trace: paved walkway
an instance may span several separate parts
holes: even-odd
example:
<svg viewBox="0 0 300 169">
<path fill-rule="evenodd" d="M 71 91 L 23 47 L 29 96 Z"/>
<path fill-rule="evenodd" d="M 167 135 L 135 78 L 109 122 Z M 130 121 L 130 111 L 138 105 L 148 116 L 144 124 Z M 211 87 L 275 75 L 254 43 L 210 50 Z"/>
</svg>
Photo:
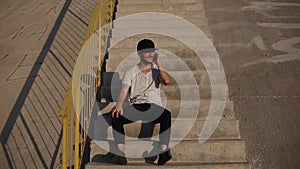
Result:
<svg viewBox="0 0 300 169">
<path fill-rule="evenodd" d="M 229 89 L 230 98 L 234 101 L 235 115 L 240 121 L 241 135 L 246 141 L 247 156 L 254 169 L 280 169 L 284 168 L 293 169 L 299 168 L 300 164 L 298 159 L 300 150 L 299 118 L 300 102 L 300 68 L 299 64 L 300 54 L 300 5 L 299 1 L 293 0 L 281 2 L 277 0 L 277 2 L 229 0 L 231 1 L 206 0 L 205 6 L 210 27 L 214 36 L 216 46 L 222 60 L 226 73 Z"/>
<path fill-rule="evenodd" d="M 75 0 L 21 0 L 15 1 L 1 0 L 0 15 L 1 29 L 0 38 L 0 76 L 1 108 L 0 112 L 1 146 L 0 150 L 1 164 L 1 168 L 57 168 L 59 165 L 61 137 L 61 119 L 58 114 L 76 61 L 90 18 L 90 16 L 94 7 L 95 1 Z"/>
</svg>

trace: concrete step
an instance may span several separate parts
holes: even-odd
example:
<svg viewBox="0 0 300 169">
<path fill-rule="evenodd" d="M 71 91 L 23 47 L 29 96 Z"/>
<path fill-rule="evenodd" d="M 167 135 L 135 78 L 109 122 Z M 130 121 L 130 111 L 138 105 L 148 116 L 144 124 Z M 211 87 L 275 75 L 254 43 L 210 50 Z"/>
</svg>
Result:
<svg viewBox="0 0 300 169">
<path fill-rule="evenodd" d="M 128 38 L 132 37 L 140 39 L 151 38 L 149 39 L 154 38 L 169 37 L 171 36 L 165 35 L 161 34 L 163 33 L 158 34 L 149 32 L 150 33 L 144 33 L 136 34 L 132 33 L 128 35 L 118 33 L 117 35 L 113 34 L 112 33 L 112 38 L 115 38 L 114 41 L 120 41 L 125 39 Z M 180 40 L 182 38 L 188 38 L 195 39 L 195 35 L 187 32 L 188 33 L 184 33 L 180 32 L 183 34 L 177 34 L 176 37 L 171 37 L 174 38 L 178 38 Z M 211 38 L 211 34 L 210 36 L 206 35 L 205 35 L 206 37 Z M 166 29 L 169 30 L 173 30 L 171 29 Z M 196 35 L 198 36 L 198 34 Z M 198 39 L 200 38 L 196 38 Z M 132 35 L 133 34 L 135 35 Z"/>
<path fill-rule="evenodd" d="M 171 153 L 173 157 L 167 164 L 184 162 L 191 163 L 204 162 L 208 163 L 213 162 L 228 162 L 246 162 L 245 155 L 245 144 L 243 140 L 209 140 L 200 144 L 198 140 L 184 140 L 180 141 L 170 141 Z M 134 162 L 143 162 L 142 155 L 145 151 L 149 151 L 150 155 L 159 154 L 159 143 L 155 141 L 144 141 L 132 140 L 130 141 L 126 141 L 126 148 L 125 152 L 129 163 Z M 91 158 L 98 154 L 106 154 L 108 150 L 111 152 L 116 153 L 117 148 L 113 141 L 93 141 L 91 144 Z"/>
<path fill-rule="evenodd" d="M 112 37 L 117 39 L 112 39 L 111 41 L 113 42 L 122 40 L 126 40 L 128 36 L 133 36 L 139 34 L 149 34 L 147 33 L 159 34 L 163 37 L 164 36 L 169 36 L 172 38 L 178 38 L 188 40 L 197 41 L 201 40 L 201 42 L 196 43 L 200 43 L 204 40 L 209 40 L 213 37 L 211 33 L 210 28 L 205 26 L 200 28 L 190 27 L 152 27 L 154 26 L 146 27 L 134 27 L 129 25 L 125 28 L 119 29 L 115 29 L 115 27 L 112 31 Z M 135 40 L 133 46 L 139 42 Z M 171 44 L 170 43 L 170 42 L 166 44 L 165 45 Z M 195 38 L 196 36 L 201 38 Z M 146 37 L 148 36 L 144 36 L 144 38 Z M 169 47 L 173 47 L 175 46 L 171 46 Z"/>
<path fill-rule="evenodd" d="M 177 85 L 181 86 L 181 85 L 185 86 L 186 85 L 195 85 L 197 84 L 201 86 L 210 86 L 211 84 L 215 85 L 219 85 L 226 84 L 226 80 L 224 75 L 223 72 L 219 71 L 210 72 L 210 78 L 205 70 L 192 71 L 188 71 L 178 70 L 180 71 L 174 70 L 169 70 L 173 68 L 172 67 L 170 68 L 166 66 L 166 69 L 168 73 L 171 77 L 171 86 Z M 122 79 L 123 76 L 125 71 L 128 67 L 125 67 L 120 66 L 116 69 L 115 73 L 116 71 Z M 115 84 L 117 82 L 120 84 L 118 81 L 120 81 L 120 79 L 116 79 L 116 81 L 111 83 Z"/>
<path fill-rule="evenodd" d="M 170 59 L 166 57 L 160 55 L 161 57 L 161 63 L 162 63 L 165 70 L 169 72 L 170 76 L 172 74 L 171 71 L 175 71 L 178 72 L 182 71 L 183 73 L 189 71 L 193 71 L 197 74 L 195 71 L 201 71 L 199 72 L 205 71 L 205 68 L 200 59 L 189 59 L 181 60 L 180 56 Z M 133 57 L 130 56 L 126 58 L 119 58 L 113 57 L 115 58 L 109 58 L 106 62 L 106 71 L 109 72 L 118 72 L 122 75 L 124 71 L 125 71 L 129 68 L 139 63 L 139 58 L 137 55 Z"/>
<path fill-rule="evenodd" d="M 184 85 L 194 84 L 198 84 L 202 86 L 209 86 L 212 84 L 226 84 L 226 79 L 224 75 L 224 72 L 218 71 L 210 72 L 210 75 L 212 76 L 209 77 L 207 72 L 203 70 L 193 71 L 175 71 L 171 70 L 167 73 L 171 76 L 172 80 L 171 84 Z"/>
<path fill-rule="evenodd" d="M 182 60 L 178 57 L 173 59 L 169 59 L 162 57 L 161 58 L 161 59 L 164 69 L 172 75 L 171 71 L 177 71 L 175 72 L 186 71 L 194 71 L 192 72 L 199 71 L 205 71 L 205 67 L 202 62 L 198 59 L 188 59 Z M 116 59 L 118 58 L 112 58 L 107 60 L 106 63 L 106 71 L 111 72 L 119 72 L 122 76 L 124 71 L 125 71 L 129 68 L 139 63 L 139 57 L 137 56 L 136 55 L 135 60 L 128 58 L 124 58 L 124 60 L 120 60 L 123 58 Z"/>
<path fill-rule="evenodd" d="M 152 4 L 154 3 L 150 3 L 148 4 L 122 4 L 117 6 L 117 12 L 148 12 L 146 11 L 153 12 L 160 12 L 175 11 L 173 12 L 180 11 L 190 12 L 193 11 L 204 11 L 204 8 L 202 4 L 198 3 L 180 3 L 182 4 L 174 3 L 167 3 L 169 4 L 164 3 Z"/>
<path fill-rule="evenodd" d="M 190 119 L 189 118 L 195 119 L 195 112 L 197 113 L 196 118 L 199 120 L 206 120 L 210 109 L 211 101 L 211 100 L 206 99 L 202 99 L 199 101 L 189 101 L 171 100 L 163 101 L 163 105 L 171 112 L 172 116 L 172 118 L 177 118 L 177 117 Z M 233 103 L 232 101 L 226 101 L 225 105 L 221 119 L 222 120 L 235 120 L 234 114 Z M 110 111 L 115 105 L 114 101 L 108 104 L 104 103 L 100 103 L 99 107 L 102 107 L 100 112 L 97 113 L 100 115 L 105 115 L 105 114 L 110 112 Z M 222 101 L 218 101 L 214 100 L 213 102 L 213 106 L 211 107 L 212 111 L 222 109 L 224 103 Z M 219 114 L 212 114 L 212 119 L 219 119 Z"/>
<path fill-rule="evenodd" d="M 151 27 L 151 28 L 160 29 L 170 29 L 175 28 L 179 29 L 183 31 L 187 31 L 189 30 L 187 26 L 188 25 L 182 25 L 186 22 L 180 19 L 135 19 L 129 20 L 125 19 L 127 20 L 118 20 L 114 22 L 114 29 L 119 31 L 125 29 L 132 29 L 141 28 L 145 29 Z M 209 28 L 206 19 L 198 19 L 200 20 L 193 19 L 193 20 L 195 24 L 194 24 L 189 21 L 187 21 L 197 27 L 204 32 L 208 32 Z"/>
<path fill-rule="evenodd" d="M 161 49 L 157 51 L 158 54 L 164 56 L 162 57 L 166 57 L 173 58 L 178 56 L 179 57 L 186 62 L 192 61 L 192 62 L 196 61 L 193 59 L 199 60 L 199 58 L 196 54 L 191 48 L 187 47 L 181 47 L 183 48 L 177 47 L 170 47 L 166 48 L 159 48 Z M 109 59 L 112 59 L 117 58 L 121 60 L 122 60 L 128 57 L 128 60 L 129 59 L 137 59 L 135 58 L 138 57 L 136 51 L 136 47 L 127 48 L 129 47 L 123 48 L 118 48 L 112 47 L 114 48 L 109 49 Z M 211 56 L 215 53 L 209 49 L 205 48 L 198 48 L 198 52 L 199 52 L 201 57 L 210 56 Z M 136 56 L 137 57 L 129 57 L 130 55 Z"/>
<path fill-rule="evenodd" d="M 190 101 L 202 99 L 211 99 L 212 95 L 211 86 L 202 86 L 198 85 L 194 84 L 196 85 L 179 85 L 181 86 L 176 85 L 172 85 L 164 86 L 164 84 L 161 88 L 161 94 L 164 99 L 169 100 L 179 100 Z M 109 95 L 110 91 L 114 91 L 112 95 L 113 100 L 117 100 L 120 89 L 121 86 L 102 86 L 101 91 L 102 92 L 106 94 L 104 95 Z M 217 99 L 220 100 L 224 99 L 221 95 L 226 92 L 227 94 L 227 90 L 228 86 L 226 85 L 215 85 L 215 94 L 213 99 Z"/>
<path fill-rule="evenodd" d="M 119 5 L 128 4 L 163 4 L 161 3 L 166 4 L 180 4 L 191 3 L 195 3 L 198 1 L 196 0 L 183 0 L 185 1 L 181 0 L 151 0 L 153 1 L 145 0 L 119 0 L 118 3 Z"/>
<path fill-rule="evenodd" d="M 127 30 L 125 29 L 118 30 L 114 29 L 112 33 L 113 36 L 117 34 L 117 36 L 110 39 L 110 43 L 112 44 L 114 48 L 136 48 L 137 43 L 141 40 L 149 37 L 145 36 L 139 35 L 139 37 L 129 37 L 125 38 L 124 36 L 122 37 L 122 33 L 123 33 Z M 185 43 L 179 39 L 176 39 L 176 37 L 169 37 L 161 35 L 161 37 L 155 37 L 149 38 L 155 43 L 157 48 L 179 47 L 187 47 Z M 189 37 L 184 37 L 184 40 L 188 40 L 190 44 L 192 44 L 197 47 L 205 48 L 209 47 L 213 47 L 211 43 L 210 44 L 210 40 L 205 34 L 207 33 L 205 31 L 203 36 L 198 36 L 202 38 L 195 38 L 196 35 Z M 143 31 L 143 28 L 127 28 L 132 30 L 130 30 L 130 31 L 138 29 L 142 29 Z M 186 30 L 182 29 L 183 33 L 189 32 L 189 30 Z M 176 30 L 176 28 L 171 28 L 169 29 L 171 32 L 171 29 Z M 118 36 L 119 33 L 121 36 Z"/>
<path fill-rule="evenodd" d="M 167 71 L 173 78 L 177 80 L 179 84 L 192 84 L 194 79 L 198 82 L 204 82 L 203 79 L 208 79 L 208 74 L 205 68 L 200 59 L 186 59 L 182 60 L 181 58 L 175 56 L 172 58 L 165 57 L 160 55 L 160 59 L 163 66 L 163 69 Z M 123 77 L 124 72 L 133 66 L 140 62 L 137 55 L 135 56 L 129 56 L 123 60 L 120 58 L 111 58 L 106 61 L 106 72 L 115 72 L 119 73 L 119 77 Z M 222 83 L 226 80 L 223 71 L 216 69 L 209 69 L 211 77 L 210 78 L 211 83 Z M 207 67 L 211 68 L 215 67 L 214 59 L 206 59 L 207 63 Z M 181 83 L 181 79 L 185 79 L 185 83 Z M 200 83 L 203 84 L 211 84 L 209 83 Z M 191 79 L 187 81 L 187 79 Z M 205 81 L 208 82 L 210 81 Z"/>
<path fill-rule="evenodd" d="M 189 11 L 191 12 L 183 11 L 178 11 L 172 10 L 174 11 L 162 11 L 160 12 L 165 13 L 173 15 L 187 19 L 187 20 L 192 19 L 206 18 L 205 12 L 204 10 L 198 11 Z M 132 11 L 128 12 L 120 12 L 120 11 L 116 13 L 116 17 L 117 19 L 121 17 L 128 16 L 135 13 L 139 13 L 137 12 Z M 141 12 L 145 12 L 147 11 L 143 11 Z"/>
<path fill-rule="evenodd" d="M 116 30 L 114 29 L 112 33 L 113 36 L 117 35 L 118 38 L 112 38 L 111 37 L 110 42 L 113 46 L 114 44 L 113 48 L 131 48 L 135 49 L 137 44 L 140 40 L 147 38 L 145 37 L 129 37 L 125 39 L 121 39 L 121 36 L 118 36 L 119 33 L 124 33 L 125 30 Z M 187 46 L 183 43 L 177 40 L 172 37 L 155 37 L 150 39 L 155 43 L 157 48 L 178 47 L 185 47 Z M 139 28 L 142 29 L 144 28 Z M 171 40 L 171 44 L 170 42 Z M 120 41 L 121 40 L 123 41 Z"/>
<path fill-rule="evenodd" d="M 211 97 L 212 92 L 211 90 L 211 86 L 190 85 L 179 85 L 181 86 L 176 85 L 172 85 L 164 86 L 164 84 L 161 88 L 163 93 L 168 100 L 195 100 L 199 99 L 198 97 L 206 99 L 210 99 L 212 96 Z M 215 94 L 214 99 L 224 99 L 221 97 L 222 93 L 226 92 L 228 87 L 227 85 L 215 85 Z"/>
<path fill-rule="evenodd" d="M 146 19 L 141 19 L 125 20 L 116 20 L 113 22 L 114 28 L 122 27 L 126 27 L 131 25 L 142 26 L 151 24 L 151 26 L 155 26 L 158 27 L 162 25 L 169 25 L 169 27 L 183 27 L 187 25 L 178 25 L 177 23 L 181 22 L 181 18 L 175 19 L 176 18 L 169 19 L 171 18 L 151 18 L 151 19 L 144 20 Z M 207 18 L 201 18 L 197 19 L 191 19 L 187 21 L 189 22 L 200 28 L 206 26 L 208 26 L 208 23 Z"/>
<path fill-rule="evenodd" d="M 117 41 L 118 42 L 121 40 L 127 39 L 127 36 L 130 35 L 135 34 L 133 35 L 139 34 L 150 33 L 154 33 L 161 34 L 162 38 L 164 36 L 168 36 L 173 38 L 177 38 L 176 37 L 181 39 L 185 38 L 186 39 L 195 41 L 196 40 L 207 41 L 206 38 L 208 38 L 211 42 L 213 37 L 210 28 L 204 25 L 205 26 L 197 26 L 193 25 L 192 27 L 184 27 L 168 26 L 170 25 L 164 26 L 152 26 L 144 27 L 142 26 L 138 27 L 134 25 L 130 25 L 126 27 L 123 27 L 119 25 L 112 30 L 112 37 L 111 41 L 113 42 Z M 136 44 L 139 41 L 135 41 Z M 141 39 L 140 37 L 139 40 Z"/>
<path fill-rule="evenodd" d="M 189 56 L 183 53 L 177 53 L 181 55 L 176 55 L 176 54 L 164 49 L 159 49 L 161 50 L 156 51 L 160 59 L 164 69 L 167 71 L 194 71 L 201 70 L 199 71 L 208 70 L 211 72 L 223 72 L 217 52 L 207 50 L 199 52 L 199 57 L 192 51 L 188 51 L 186 53 L 191 55 Z M 106 71 L 111 72 L 123 72 L 129 68 L 139 63 L 140 61 L 138 54 L 134 51 L 130 54 L 126 55 L 126 53 L 122 54 L 122 51 L 128 52 L 130 51 L 123 50 L 117 51 L 117 49 L 112 49 L 110 53 L 109 52 L 109 57 L 106 61 Z"/>
<path fill-rule="evenodd" d="M 205 120 L 181 118 L 172 118 L 171 140 L 198 140 L 202 129 L 206 121 Z M 215 121 L 217 127 L 213 134 L 209 138 L 210 140 L 227 139 L 240 139 L 239 128 L 239 120 L 222 120 L 220 121 Z M 98 119 L 93 121 L 95 125 L 94 131 L 97 131 L 93 135 L 93 140 L 112 140 L 113 138 L 112 131 L 112 127 L 106 124 L 104 125 L 108 118 L 100 117 Z M 138 138 L 141 128 L 141 122 L 140 121 L 125 125 L 125 133 L 129 140 L 131 138 L 133 139 Z M 159 134 L 159 124 L 156 124 L 154 130 L 153 137 L 148 139 L 159 140 L 158 136 Z M 188 123 L 192 126 L 187 126 Z"/>
<path fill-rule="evenodd" d="M 174 68 L 170 68 L 166 66 L 165 67 L 165 68 L 172 79 L 171 85 L 185 85 L 198 84 L 202 86 L 209 86 L 212 84 L 225 84 L 226 82 L 225 76 L 221 76 L 223 75 L 223 72 L 219 71 L 210 72 L 211 74 L 210 78 L 205 70 L 192 71 L 176 70 L 169 70 Z M 124 71 L 127 67 L 123 69 L 119 67 L 117 70 L 118 74 L 119 72 L 120 77 L 123 77 Z"/>
<path fill-rule="evenodd" d="M 251 165 L 250 164 L 246 162 L 242 163 L 223 163 L 225 162 L 219 163 L 184 163 L 186 162 L 178 163 L 174 163 L 168 164 L 168 163 L 163 166 L 151 165 L 143 163 L 139 163 L 135 162 L 136 163 L 130 163 L 125 166 L 116 165 L 108 164 L 103 164 L 95 162 L 92 162 L 85 166 L 86 169 L 125 169 L 123 168 L 130 169 L 142 169 L 140 168 L 147 169 L 162 169 L 160 168 L 169 169 L 251 169 Z"/>
</svg>

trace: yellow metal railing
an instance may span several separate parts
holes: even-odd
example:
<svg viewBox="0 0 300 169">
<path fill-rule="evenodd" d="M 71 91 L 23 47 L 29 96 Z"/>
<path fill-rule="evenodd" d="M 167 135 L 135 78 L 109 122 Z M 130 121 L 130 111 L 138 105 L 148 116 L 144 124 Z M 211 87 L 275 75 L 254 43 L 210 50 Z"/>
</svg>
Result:
<svg viewBox="0 0 300 169">
<path fill-rule="evenodd" d="M 81 50 L 70 82 L 67 91 L 60 113 L 60 114 L 63 119 L 63 132 L 62 155 L 62 168 L 65 169 L 69 167 L 77 169 L 80 168 L 87 139 L 87 133 L 89 129 L 90 120 L 97 91 L 99 89 L 101 82 L 101 68 L 106 50 L 110 31 L 112 28 L 112 21 L 116 0 L 97 0 L 89 26 L 83 42 Z"/>
</svg>

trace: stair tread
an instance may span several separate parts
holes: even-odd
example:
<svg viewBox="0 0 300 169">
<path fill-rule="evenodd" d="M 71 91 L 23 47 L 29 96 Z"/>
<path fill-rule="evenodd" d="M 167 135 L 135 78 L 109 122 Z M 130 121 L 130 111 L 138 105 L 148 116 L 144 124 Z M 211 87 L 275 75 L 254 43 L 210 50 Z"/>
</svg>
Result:
<svg viewBox="0 0 300 169">
<path fill-rule="evenodd" d="M 163 166 L 159 166 L 143 163 L 145 162 L 131 162 L 126 165 L 126 167 L 127 168 L 137 168 L 141 167 L 146 168 L 180 168 L 178 167 L 183 168 L 181 167 L 188 168 L 198 168 L 198 167 L 202 169 L 214 169 L 213 167 L 220 169 L 238 169 L 237 167 L 244 169 L 249 169 L 251 168 L 249 163 L 247 162 L 209 162 L 205 163 L 201 162 L 193 162 L 187 163 L 189 162 L 168 163 Z M 112 164 L 107 164 L 95 162 L 91 162 L 86 165 L 87 169 L 94 167 L 109 168 L 124 168 L 125 166 L 123 166 Z"/>
<path fill-rule="evenodd" d="M 113 46 L 118 46 L 118 48 L 131 48 L 135 49 L 136 45 L 138 41 L 143 39 L 148 38 L 152 39 L 155 43 L 157 47 L 162 48 L 162 47 L 169 48 L 179 47 L 183 48 L 187 45 L 182 41 L 184 40 L 190 42 L 187 44 L 192 44 L 197 43 L 197 47 L 202 48 L 210 48 L 214 49 L 212 42 L 212 38 L 211 31 L 208 26 L 194 27 L 196 26 L 183 27 L 164 25 L 166 26 L 147 26 L 141 25 L 143 26 L 136 27 L 133 25 L 124 27 L 118 26 L 112 30 L 112 36 L 110 40 L 111 44 L 116 44 L 117 41 L 119 43 Z M 122 43 L 128 43 L 128 45 L 122 45 Z M 173 44 L 167 44 L 169 43 L 175 43 Z M 178 23 L 181 24 L 186 24 L 184 23 Z"/>
<path fill-rule="evenodd" d="M 171 24 L 175 24 L 174 22 L 178 21 L 178 19 L 184 19 L 182 18 L 157 18 L 147 19 L 146 21 L 142 18 L 139 19 L 131 20 L 128 21 L 127 19 L 126 21 L 122 20 L 114 20 L 113 22 L 114 28 L 117 25 L 128 24 L 145 23 L 152 23 L 154 22 L 160 24 L 164 24 L 168 23 Z M 197 26 L 201 26 L 200 27 L 204 26 L 208 26 L 208 22 L 207 18 L 201 18 L 197 19 L 193 19 L 185 20 Z M 154 26 L 156 26 L 155 24 Z M 178 26 L 180 26 L 179 24 Z"/>
<path fill-rule="evenodd" d="M 200 133 L 206 123 L 211 122 L 216 122 L 216 128 L 212 135 L 210 136 L 210 140 L 235 139 L 240 139 L 239 128 L 239 121 L 234 119 L 227 120 L 227 119 L 204 120 L 205 119 L 172 118 L 172 125 L 171 140 L 176 140 L 180 139 L 189 140 L 199 139 Z M 96 133 L 94 133 L 94 139 L 101 140 L 109 140 L 113 138 L 112 133 L 112 126 L 104 125 L 105 121 L 104 122 L 105 118 L 100 118 L 97 120 L 93 121 L 95 128 Z M 141 128 L 141 122 L 140 121 L 125 125 L 124 129 L 127 137 L 128 135 L 128 139 L 135 140 L 140 132 Z M 153 140 L 158 140 L 159 128 L 159 123 L 154 128 L 154 132 L 151 138 Z M 102 132 L 98 131 L 97 128 L 103 128 Z M 192 124 L 189 126 L 185 125 L 185 127 L 180 127 L 185 124 Z M 106 116 L 106 121 L 108 120 Z"/>
<path fill-rule="evenodd" d="M 206 142 L 200 143 L 198 139 L 190 140 L 174 140 L 176 139 L 170 140 L 170 144 L 172 144 L 178 142 L 178 141 L 188 143 L 208 144 L 215 143 L 244 143 L 245 140 L 241 138 L 235 138 L 231 139 L 211 139 L 204 141 Z M 136 138 L 131 138 L 127 140 L 126 141 L 125 139 L 126 143 L 131 144 L 148 144 L 150 142 L 159 142 L 155 139 L 151 140 L 139 140 Z M 101 143 L 101 142 L 114 141 L 113 139 L 109 139 L 105 140 L 93 140 L 91 141 L 97 144 L 98 142 Z"/>
<path fill-rule="evenodd" d="M 201 85 L 197 84 L 191 85 L 184 84 L 179 86 L 175 84 L 166 86 L 162 86 L 161 89 L 162 98 L 165 100 L 180 100 L 191 101 L 196 100 L 200 101 L 200 99 L 210 99 L 218 101 L 222 101 L 226 99 L 227 96 L 228 98 L 228 92 L 227 85 L 225 84 L 219 84 L 217 83 L 212 87 L 208 85 Z M 101 91 L 103 93 L 109 97 L 112 97 L 113 100 L 117 100 L 121 88 L 120 87 L 122 86 L 102 86 Z"/>
<path fill-rule="evenodd" d="M 202 143 L 198 140 L 171 140 L 169 145 L 171 149 L 171 153 L 173 157 L 170 163 L 177 162 L 183 162 L 181 161 L 191 162 L 245 162 L 245 149 L 244 151 L 245 144 L 243 140 L 239 139 L 226 139 L 222 140 L 208 140 Z M 141 159 L 142 155 L 147 151 L 151 153 L 150 155 L 156 154 L 160 152 L 159 147 L 159 141 L 150 141 L 130 140 L 126 140 L 126 156 L 128 157 L 128 161 L 141 161 L 144 159 Z M 114 141 L 96 141 L 94 139 L 91 145 L 92 152 L 91 157 L 95 156 L 97 154 L 106 154 L 108 149 L 109 150 L 114 153 L 117 149 Z"/>
<path fill-rule="evenodd" d="M 210 109 L 211 100 L 209 99 L 202 99 L 204 100 L 196 101 L 192 101 L 194 100 L 188 101 L 172 100 L 168 100 L 166 106 L 171 112 L 172 113 L 172 117 L 178 117 L 180 112 L 182 112 L 182 109 L 189 109 L 193 110 L 197 108 L 195 106 L 199 105 L 198 110 L 198 114 L 197 119 L 199 119 L 206 120 L 208 113 Z M 222 119 L 232 120 L 236 120 L 235 119 L 233 111 L 233 105 L 232 101 L 227 101 L 225 104 L 224 110 L 222 115 Z M 99 113 L 106 113 L 110 111 L 112 107 L 116 104 L 115 102 L 111 102 L 102 109 Z M 180 117 L 189 118 L 195 118 L 192 112 L 193 111 L 189 111 L 184 114 L 185 115 L 180 115 Z M 219 101 L 215 101 L 215 106 L 219 107 L 223 106 L 223 102 Z M 100 106 L 103 103 L 99 103 Z M 163 104 L 165 104 L 164 101 Z"/>
<path fill-rule="evenodd" d="M 245 164 L 249 164 L 249 162 L 245 161 L 243 162 L 181 162 L 167 163 L 166 166 L 183 166 L 200 165 L 232 165 Z M 127 163 L 127 167 L 129 165 L 135 166 L 136 165 L 140 166 L 144 165 L 148 165 L 141 161 L 135 161 L 128 164 Z M 94 162 L 90 162 L 90 164 L 98 165 L 102 163 Z M 150 164 L 150 166 L 154 166 L 152 165 Z"/>
<path fill-rule="evenodd" d="M 122 0 L 124 1 L 119 1 L 118 3 L 119 5 L 132 4 L 159 4 L 163 3 L 172 4 L 179 4 L 190 3 L 194 3 L 198 1 L 194 0 L 183 0 L 185 1 L 179 0 L 151 0 L 153 1 L 145 0 Z"/>
<path fill-rule="evenodd" d="M 118 9 L 117 12 L 144 12 L 148 11 L 159 12 L 164 11 L 162 12 L 171 11 L 184 11 L 188 12 L 195 11 L 204 11 L 204 8 L 202 4 L 196 3 L 182 3 L 184 4 L 171 3 L 167 4 L 163 3 L 155 4 L 152 3 L 148 4 L 126 4 L 118 5 Z"/>
<path fill-rule="evenodd" d="M 226 80 L 226 78 L 224 74 L 224 72 L 218 70 L 212 71 L 210 71 L 210 77 L 206 70 L 190 70 L 192 71 L 184 70 L 178 70 L 180 65 L 178 65 L 178 68 L 174 68 L 176 70 L 171 70 L 169 69 L 174 69 L 171 67 L 172 63 L 173 65 L 177 64 L 175 62 L 171 62 L 170 66 L 165 66 L 164 67 L 164 68 L 172 78 L 172 82 L 170 86 L 177 84 L 175 83 L 182 85 L 193 85 L 198 83 L 202 85 L 219 84 L 224 84 Z M 130 64 L 130 66 L 122 65 L 118 66 L 114 72 L 119 74 L 119 77 L 123 77 L 124 72 L 130 67 L 135 64 L 133 63 L 134 64 Z M 114 79 L 117 81 L 113 82 L 104 82 L 107 83 L 101 86 L 112 86 L 117 83 L 117 85 L 122 85 L 116 82 L 120 82 L 120 79 Z M 183 68 L 183 66 L 182 65 L 182 69 L 189 69 L 187 68 Z M 107 68 L 107 69 L 111 70 L 108 68 Z"/>
<path fill-rule="evenodd" d="M 158 53 L 163 53 L 164 55 L 163 56 L 168 58 L 175 57 L 180 57 L 181 60 L 185 62 L 189 65 L 188 61 L 189 63 L 190 61 L 192 65 L 196 60 L 198 64 L 201 61 L 199 57 L 200 56 L 201 58 L 207 56 L 209 56 L 210 53 L 215 52 L 205 48 L 198 47 L 200 48 L 196 49 L 200 51 L 193 51 L 191 48 L 187 47 L 167 47 L 165 48 L 160 46 L 156 46 L 159 48 Z M 109 52 L 109 57 L 108 62 L 117 62 L 117 60 L 119 60 L 118 62 L 120 62 L 126 58 L 127 59 L 131 60 L 131 55 L 135 55 L 137 58 L 136 47 L 130 47 L 120 48 L 116 46 L 115 48 L 114 46 L 109 49 L 108 54 Z M 200 54 L 199 56 L 195 53 L 197 52 Z M 112 66 L 116 67 L 115 65 Z"/>
<path fill-rule="evenodd" d="M 206 18 L 205 15 L 204 11 L 191 11 L 188 13 L 185 11 L 162 11 L 163 13 L 167 13 L 172 15 L 184 18 L 188 20 L 191 19 Z M 133 11 L 131 12 L 117 12 L 116 15 L 117 19 L 122 17 L 137 13 L 138 12 Z"/>
</svg>

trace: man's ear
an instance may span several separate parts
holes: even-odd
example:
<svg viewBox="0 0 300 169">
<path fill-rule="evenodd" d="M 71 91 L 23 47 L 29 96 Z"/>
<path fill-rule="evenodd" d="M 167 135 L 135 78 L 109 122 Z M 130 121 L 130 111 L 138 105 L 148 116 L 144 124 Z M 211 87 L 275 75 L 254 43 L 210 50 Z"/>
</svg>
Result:
<svg viewBox="0 0 300 169">
<path fill-rule="evenodd" d="M 143 53 L 141 51 L 137 51 L 137 55 L 138 54 L 140 60 L 143 60 Z"/>
<path fill-rule="evenodd" d="M 141 57 L 142 56 L 142 52 L 141 51 L 137 51 L 138 56 Z"/>
</svg>

